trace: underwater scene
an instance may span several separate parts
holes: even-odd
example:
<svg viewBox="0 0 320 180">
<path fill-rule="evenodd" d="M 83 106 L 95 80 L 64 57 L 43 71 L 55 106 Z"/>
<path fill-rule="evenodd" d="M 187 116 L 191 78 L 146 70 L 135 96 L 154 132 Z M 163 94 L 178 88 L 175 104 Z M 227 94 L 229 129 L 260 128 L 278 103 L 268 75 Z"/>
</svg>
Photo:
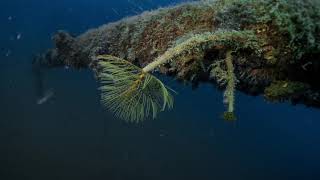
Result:
<svg viewBox="0 0 320 180">
<path fill-rule="evenodd" d="M 0 0 L 0 7 L 0 169 L 0 180 L 209 180 L 320 180 L 320 1 L 314 0 L 114 0 Z"/>
</svg>

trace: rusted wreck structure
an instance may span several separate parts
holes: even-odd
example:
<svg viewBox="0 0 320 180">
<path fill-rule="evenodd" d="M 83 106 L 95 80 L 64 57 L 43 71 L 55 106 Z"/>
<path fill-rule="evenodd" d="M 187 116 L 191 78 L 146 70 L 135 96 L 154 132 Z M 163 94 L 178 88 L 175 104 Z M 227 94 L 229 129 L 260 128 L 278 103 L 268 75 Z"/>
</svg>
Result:
<svg viewBox="0 0 320 180">
<path fill-rule="evenodd" d="M 316 0 L 263 0 L 259 1 L 251 0 L 209 0 L 181 4 L 173 7 L 169 7 L 147 12 L 90 30 L 77 37 L 73 37 L 66 32 L 58 32 L 53 38 L 55 46 L 35 61 L 40 64 L 51 67 L 66 65 L 77 68 L 91 68 L 98 74 L 102 71 L 98 61 L 107 61 L 98 55 L 109 55 L 123 59 L 142 68 L 163 56 L 169 59 L 153 69 L 167 75 L 173 76 L 180 80 L 190 82 L 195 85 L 203 81 L 210 81 L 223 88 L 235 88 L 253 95 L 263 94 L 268 100 L 275 101 L 289 100 L 295 103 L 301 103 L 311 106 L 320 106 L 320 45 L 320 18 L 319 5 Z M 230 61 L 228 65 L 228 53 Z"/>
</svg>

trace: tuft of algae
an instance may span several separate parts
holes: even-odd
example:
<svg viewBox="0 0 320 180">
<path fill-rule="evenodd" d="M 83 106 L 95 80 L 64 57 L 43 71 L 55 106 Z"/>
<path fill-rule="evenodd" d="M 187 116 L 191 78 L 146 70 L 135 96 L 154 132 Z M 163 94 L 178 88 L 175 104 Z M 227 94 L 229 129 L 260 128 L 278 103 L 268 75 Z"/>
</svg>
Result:
<svg viewBox="0 0 320 180">
<path fill-rule="evenodd" d="M 99 64 L 103 69 L 99 76 L 102 85 L 100 88 L 101 92 L 101 100 L 104 105 L 118 117 L 126 121 L 138 123 L 147 118 L 152 114 L 152 118 L 156 118 L 158 112 L 173 108 L 173 99 L 170 91 L 160 80 L 153 76 L 146 70 L 140 68 L 123 59 L 108 55 L 101 55 L 97 57 L 101 60 Z"/>
</svg>

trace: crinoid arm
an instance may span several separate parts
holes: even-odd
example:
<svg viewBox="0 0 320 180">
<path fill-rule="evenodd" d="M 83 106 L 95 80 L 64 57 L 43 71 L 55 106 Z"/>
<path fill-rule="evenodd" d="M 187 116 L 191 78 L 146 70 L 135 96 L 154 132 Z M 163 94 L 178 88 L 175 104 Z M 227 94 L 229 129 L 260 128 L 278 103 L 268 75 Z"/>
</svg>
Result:
<svg viewBox="0 0 320 180">
<path fill-rule="evenodd" d="M 131 63 L 123 59 L 109 55 L 101 55 L 97 57 L 99 60 L 99 65 L 102 69 L 99 76 L 102 86 L 100 87 L 102 104 L 106 106 L 111 111 L 119 118 L 131 122 L 140 122 L 152 115 L 154 119 L 159 112 L 173 107 L 173 97 L 168 89 L 159 79 Z"/>
</svg>

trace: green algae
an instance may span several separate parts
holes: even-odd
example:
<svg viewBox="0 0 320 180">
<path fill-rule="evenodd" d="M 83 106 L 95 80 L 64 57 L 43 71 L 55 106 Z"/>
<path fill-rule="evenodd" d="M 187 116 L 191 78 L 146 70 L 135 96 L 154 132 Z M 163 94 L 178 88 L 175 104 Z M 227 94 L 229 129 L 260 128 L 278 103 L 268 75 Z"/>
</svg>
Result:
<svg viewBox="0 0 320 180">
<path fill-rule="evenodd" d="M 309 87 L 307 84 L 299 82 L 283 81 L 274 81 L 270 86 L 265 89 L 265 97 L 272 101 L 277 101 L 286 100 L 293 96 L 294 95 L 300 94 L 305 92 Z"/>
</svg>

